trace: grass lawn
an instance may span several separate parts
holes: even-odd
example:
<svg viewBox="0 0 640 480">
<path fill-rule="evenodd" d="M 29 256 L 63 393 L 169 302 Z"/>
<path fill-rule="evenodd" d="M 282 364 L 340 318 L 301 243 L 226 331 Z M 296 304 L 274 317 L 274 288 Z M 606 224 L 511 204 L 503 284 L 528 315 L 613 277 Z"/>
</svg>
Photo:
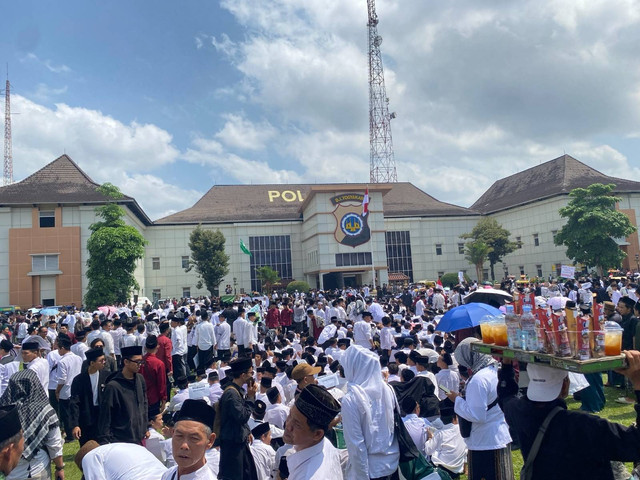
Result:
<svg viewBox="0 0 640 480">
<path fill-rule="evenodd" d="M 605 393 L 607 401 L 605 407 L 599 415 L 612 421 L 625 425 L 629 425 L 635 421 L 635 412 L 632 405 L 625 405 L 616 403 L 615 400 L 624 394 L 620 389 L 605 387 Z M 78 442 L 73 442 L 64 444 L 65 480 L 80 480 L 82 475 L 74 462 L 74 457 L 79 448 Z M 515 478 L 519 478 L 519 473 L 523 465 L 523 460 L 520 451 L 512 452 L 514 469 L 516 473 Z M 570 410 L 579 410 L 581 402 L 577 402 L 570 398 L 566 401 Z M 630 472 L 633 465 L 629 464 L 626 466 Z M 464 476 L 460 478 L 466 479 L 468 477 Z"/>
</svg>

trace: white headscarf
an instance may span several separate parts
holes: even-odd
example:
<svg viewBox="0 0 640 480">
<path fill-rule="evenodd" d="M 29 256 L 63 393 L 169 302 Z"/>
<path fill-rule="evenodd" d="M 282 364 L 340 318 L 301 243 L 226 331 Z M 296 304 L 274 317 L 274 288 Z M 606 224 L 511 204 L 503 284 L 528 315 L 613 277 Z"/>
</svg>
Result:
<svg viewBox="0 0 640 480">
<path fill-rule="evenodd" d="M 345 352 L 342 363 L 347 384 L 347 394 L 352 393 L 367 413 L 370 412 L 369 424 L 371 433 L 372 444 L 367 446 L 370 453 L 384 452 L 389 446 L 389 436 L 393 436 L 394 430 L 394 417 L 395 395 L 391 388 L 386 385 L 383 380 L 378 355 L 358 345 L 352 345 Z"/>
</svg>

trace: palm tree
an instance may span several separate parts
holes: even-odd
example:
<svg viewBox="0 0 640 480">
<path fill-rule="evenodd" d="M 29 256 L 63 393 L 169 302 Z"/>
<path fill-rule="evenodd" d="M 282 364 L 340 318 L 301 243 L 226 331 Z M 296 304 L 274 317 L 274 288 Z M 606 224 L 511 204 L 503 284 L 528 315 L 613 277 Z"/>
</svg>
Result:
<svg viewBox="0 0 640 480">
<path fill-rule="evenodd" d="M 277 271 L 272 268 L 268 266 L 264 266 L 256 269 L 256 276 L 263 286 L 263 290 L 270 292 L 273 285 L 277 283 L 281 280 L 279 275 Z"/>
<path fill-rule="evenodd" d="M 480 240 L 474 240 L 466 243 L 465 250 L 465 258 L 469 263 L 474 265 L 476 269 L 477 280 L 480 284 L 482 277 L 482 269 L 484 264 L 487 259 L 488 255 L 492 252 L 492 248 L 482 241 Z"/>
</svg>

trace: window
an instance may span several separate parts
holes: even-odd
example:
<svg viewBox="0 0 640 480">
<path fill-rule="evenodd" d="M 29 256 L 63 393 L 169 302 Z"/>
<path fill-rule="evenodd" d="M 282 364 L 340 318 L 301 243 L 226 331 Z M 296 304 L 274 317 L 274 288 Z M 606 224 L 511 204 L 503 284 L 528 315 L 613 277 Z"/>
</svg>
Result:
<svg viewBox="0 0 640 480">
<path fill-rule="evenodd" d="M 465 248 L 464 243 L 458 243 L 458 253 L 460 254 L 464 254 L 465 252 L 464 253 Z"/>
<path fill-rule="evenodd" d="M 446 273 L 443 271 L 438 271 L 437 273 L 437 277 L 439 278 L 443 276 Z"/>
<path fill-rule="evenodd" d="M 436 244 L 435 247 L 436 251 L 436 255 L 442 255 L 442 244 Z"/>
<path fill-rule="evenodd" d="M 158 257 L 152 257 L 152 269 L 155 270 L 160 270 L 160 258 Z"/>
<path fill-rule="evenodd" d="M 262 286 L 256 274 L 256 269 L 267 265 L 277 271 L 283 283 L 292 279 L 291 241 L 289 235 L 272 235 L 270 236 L 261 236 L 249 237 L 249 248 L 252 253 L 250 260 L 250 267 L 251 289 L 254 291 L 261 291 Z"/>
<path fill-rule="evenodd" d="M 189 256 L 182 256 L 181 259 L 181 265 L 183 269 L 187 269 L 189 266 Z"/>
<path fill-rule="evenodd" d="M 517 236 L 516 239 L 517 247 L 518 249 L 522 248 L 522 243 L 521 236 Z"/>
<path fill-rule="evenodd" d="M 388 273 L 402 273 L 408 276 L 411 283 L 413 279 L 412 251 L 411 246 L 410 231 L 387 231 L 385 234 L 385 242 L 387 257 Z"/>
<path fill-rule="evenodd" d="M 59 258 L 58 254 L 51 254 L 49 255 L 32 255 L 32 269 L 31 267 L 32 272 L 54 272 L 59 270 Z"/>
<path fill-rule="evenodd" d="M 525 273 L 524 266 L 519 266 L 520 275 L 525 275 Z"/>
<path fill-rule="evenodd" d="M 358 253 L 350 253 L 336 254 L 335 257 L 336 262 L 336 266 L 349 266 L 372 265 L 372 259 L 371 252 L 360 252 Z"/>
<path fill-rule="evenodd" d="M 552 236 L 555 243 L 555 239 L 558 232 L 558 230 L 552 230 Z"/>
<path fill-rule="evenodd" d="M 39 213 L 39 224 L 40 228 L 48 228 L 55 227 L 55 210 L 41 210 Z"/>
<path fill-rule="evenodd" d="M 561 275 L 561 271 L 562 265 L 563 264 L 559 263 L 555 265 L 555 268 L 556 276 L 560 277 L 559 276 Z"/>
<path fill-rule="evenodd" d="M 183 287 L 182 290 L 182 297 L 185 298 L 190 298 L 191 296 L 190 287 Z"/>
<path fill-rule="evenodd" d="M 534 246 L 539 246 L 539 237 L 537 233 L 535 233 L 534 235 L 533 233 L 533 238 Z"/>
<path fill-rule="evenodd" d="M 153 289 L 152 292 L 152 302 L 155 302 L 161 299 L 161 290 L 159 289 Z"/>
<path fill-rule="evenodd" d="M 483 281 L 488 281 L 489 279 L 489 270 L 487 269 L 483 269 L 482 271 L 483 277 Z"/>
<path fill-rule="evenodd" d="M 542 265 L 536 265 L 537 275 L 538 278 L 542 278 L 543 276 Z"/>
</svg>

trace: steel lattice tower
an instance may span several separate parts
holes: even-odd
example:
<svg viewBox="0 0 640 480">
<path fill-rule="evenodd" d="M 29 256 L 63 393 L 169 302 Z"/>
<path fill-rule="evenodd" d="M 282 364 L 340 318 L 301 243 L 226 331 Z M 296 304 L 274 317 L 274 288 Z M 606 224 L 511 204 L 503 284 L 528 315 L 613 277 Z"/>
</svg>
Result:
<svg viewBox="0 0 640 480">
<path fill-rule="evenodd" d="M 5 99 L 5 120 L 4 143 L 4 164 L 3 185 L 9 185 L 13 183 L 13 172 L 12 149 L 11 126 L 10 92 L 10 83 L 8 79 L 6 80 Z"/>
<path fill-rule="evenodd" d="M 393 149 L 390 121 L 395 117 L 395 113 L 389 113 L 388 104 L 389 100 L 386 95 L 386 91 L 380 47 L 382 39 L 377 30 L 378 19 L 375 9 L 375 0 L 367 0 L 368 8 L 369 83 L 370 151 L 370 183 L 382 183 L 397 182 L 397 175 Z"/>
</svg>

